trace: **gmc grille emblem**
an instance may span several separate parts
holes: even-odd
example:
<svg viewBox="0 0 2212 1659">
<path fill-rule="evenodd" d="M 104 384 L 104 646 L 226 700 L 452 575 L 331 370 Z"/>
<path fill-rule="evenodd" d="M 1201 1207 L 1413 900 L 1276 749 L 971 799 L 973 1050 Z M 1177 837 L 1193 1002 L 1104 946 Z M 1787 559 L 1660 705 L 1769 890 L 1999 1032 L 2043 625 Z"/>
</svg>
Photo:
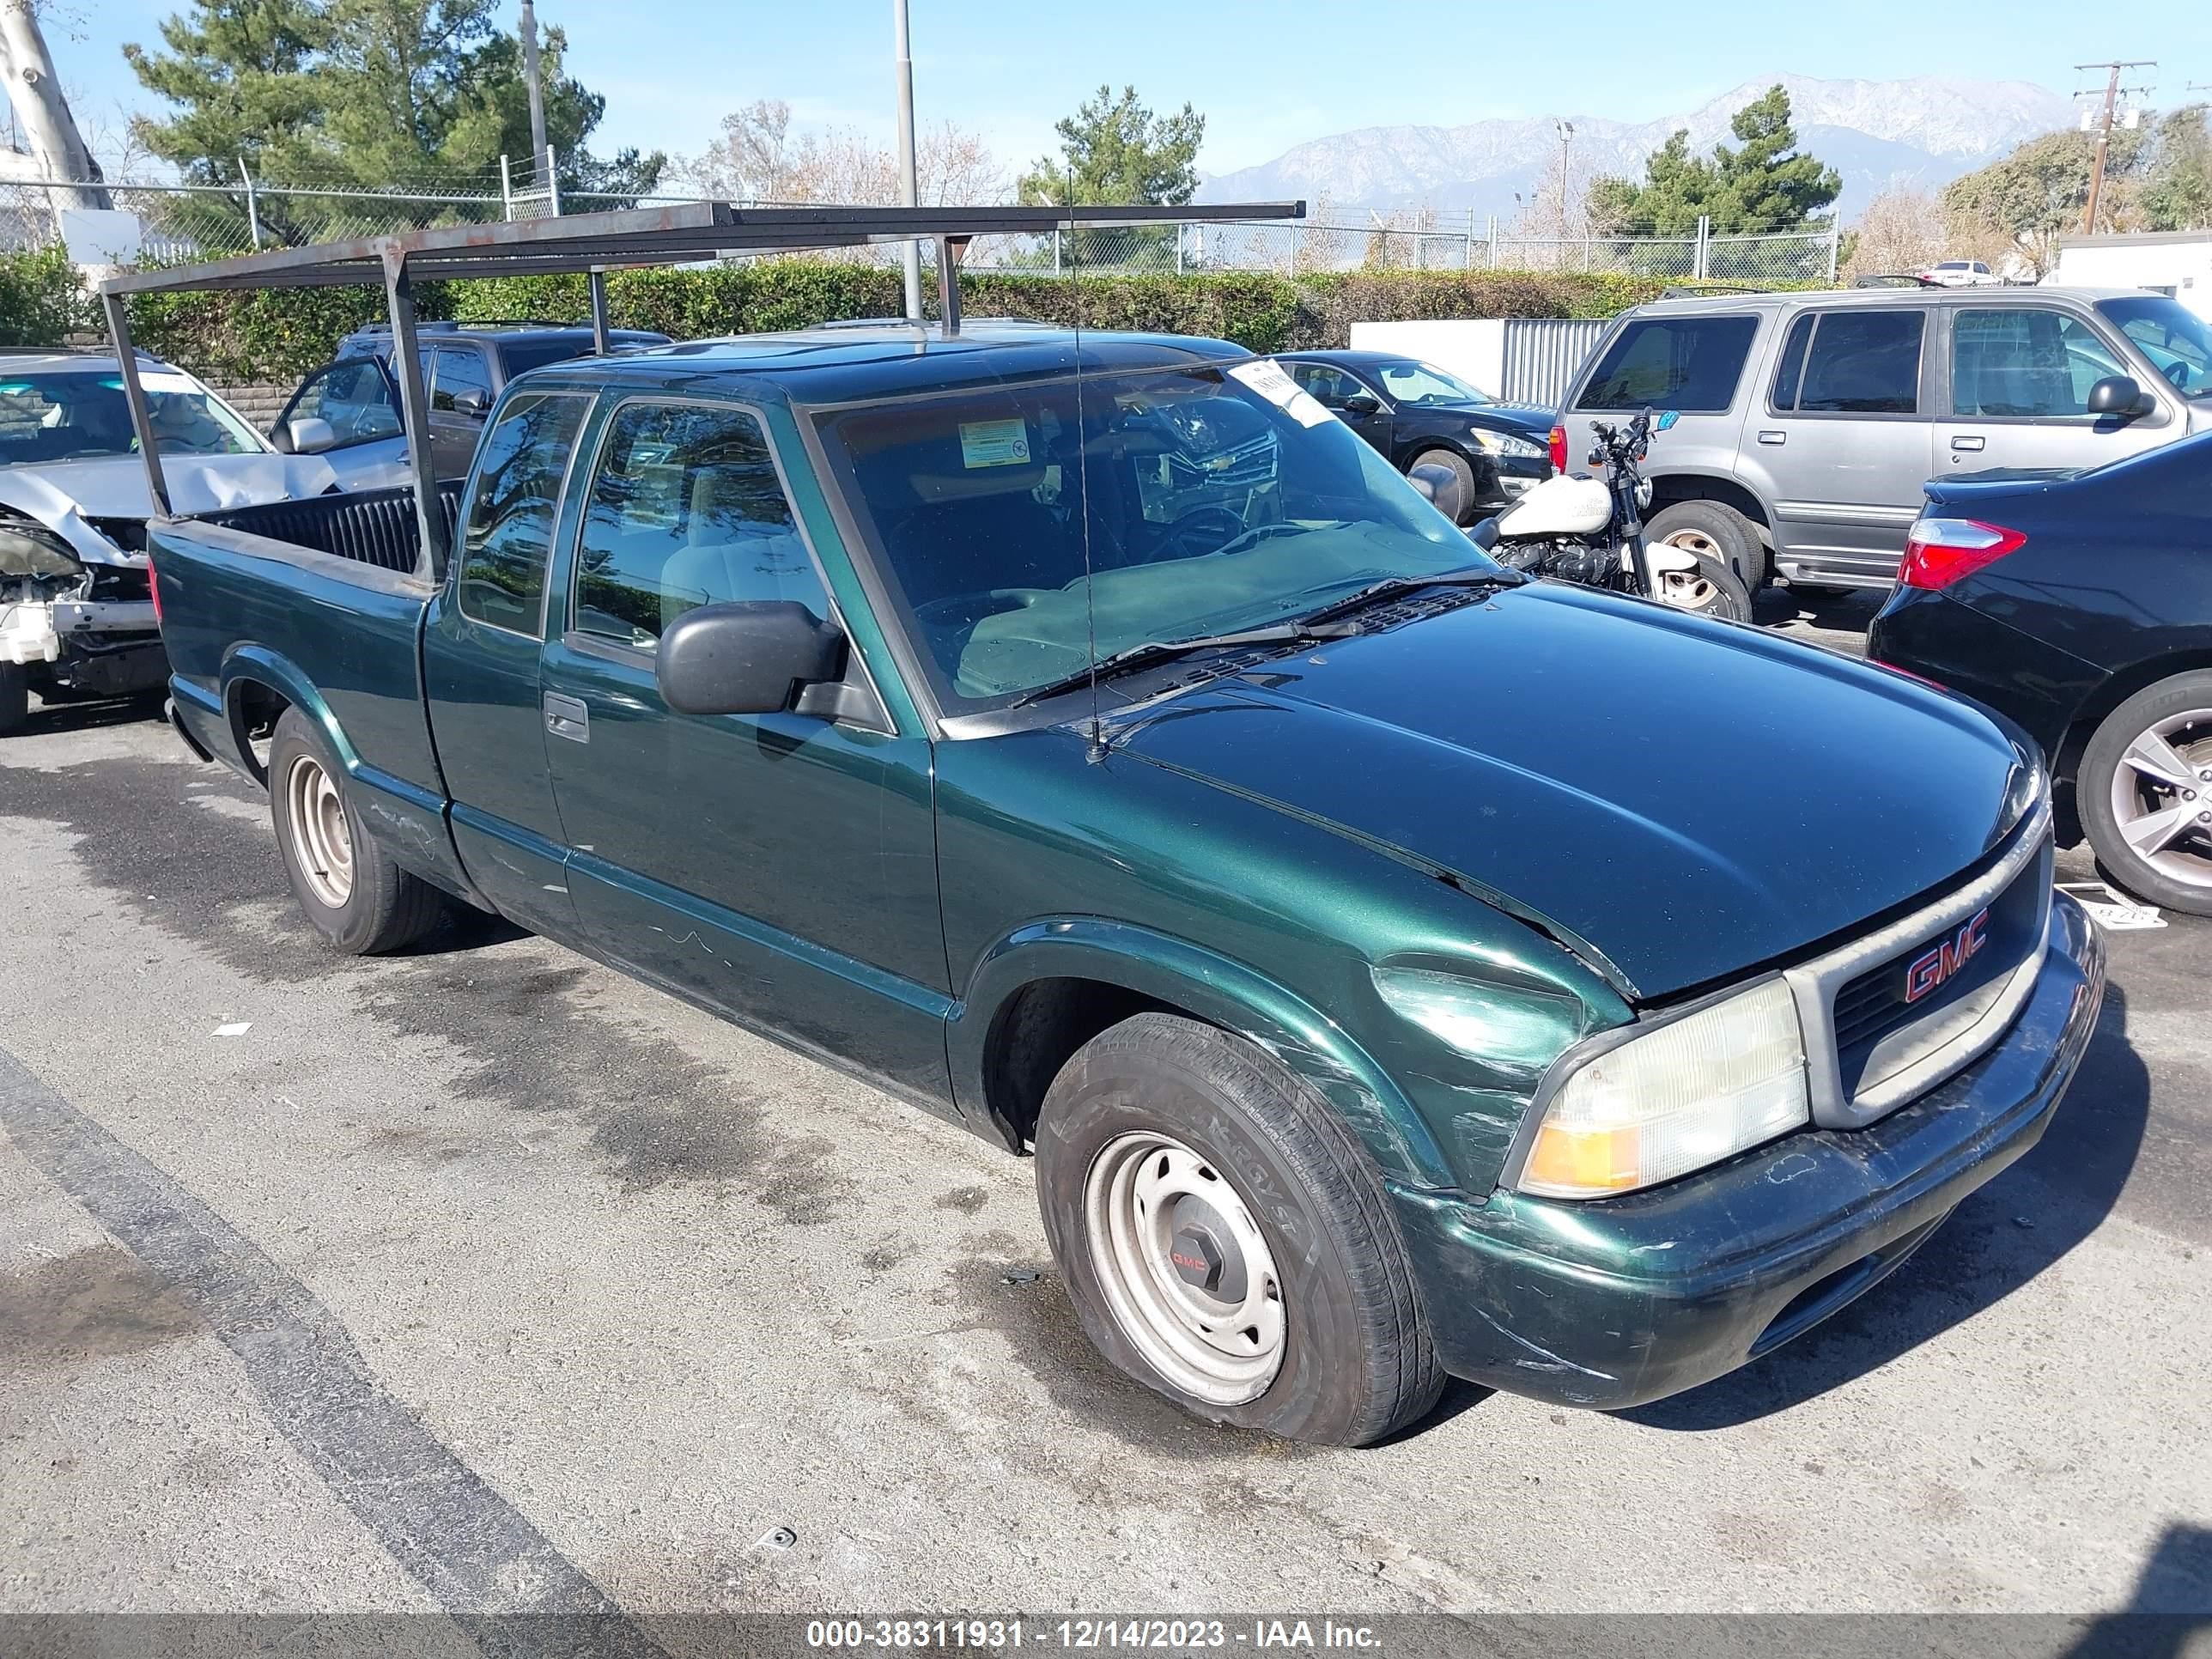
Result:
<svg viewBox="0 0 2212 1659">
<path fill-rule="evenodd" d="M 1954 935 L 1926 951 L 1910 964 L 1905 978 L 1905 1000 L 1909 1004 L 1916 1002 L 1956 975 L 1984 945 L 1989 910 L 1986 906 L 1960 927 Z"/>
</svg>

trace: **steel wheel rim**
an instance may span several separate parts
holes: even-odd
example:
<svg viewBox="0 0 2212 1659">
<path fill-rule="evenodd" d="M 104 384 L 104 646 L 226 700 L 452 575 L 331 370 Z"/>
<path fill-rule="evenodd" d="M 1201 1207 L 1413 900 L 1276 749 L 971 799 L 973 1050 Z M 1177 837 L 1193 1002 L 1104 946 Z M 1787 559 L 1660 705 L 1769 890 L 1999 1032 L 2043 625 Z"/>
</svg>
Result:
<svg viewBox="0 0 2212 1659">
<path fill-rule="evenodd" d="M 2212 889 L 2212 709 L 2195 709 L 2167 716 L 2139 732 L 2124 751 L 2112 778 L 2110 805 L 2121 842 L 2141 862 L 2164 877 L 2194 888 Z"/>
<path fill-rule="evenodd" d="M 1280 1370 L 1287 1334 L 1280 1279 L 1266 1240 L 1237 1190 L 1202 1156 L 1170 1135 L 1150 1131 L 1121 1134 L 1100 1151 L 1085 1175 L 1085 1218 L 1090 1251 L 1105 1300 L 1118 1326 L 1153 1370 L 1181 1392 L 1212 1405 L 1244 1404 L 1265 1393 Z M 1193 1264 L 1211 1258 L 1212 1270 L 1200 1280 Z M 1197 1234 L 1206 1248 L 1193 1249 Z"/>
<path fill-rule="evenodd" d="M 353 860 L 350 830 L 340 793 L 326 769 L 312 756 L 296 757 L 287 771 L 285 783 L 289 833 L 295 860 L 314 897 L 328 908 L 341 909 L 349 902 L 353 885 Z"/>
<path fill-rule="evenodd" d="M 1662 544 L 1711 558 L 1718 562 L 1726 562 L 1726 556 L 1716 540 L 1705 532 L 1691 527 L 1686 526 L 1675 530 L 1662 538 Z"/>
<path fill-rule="evenodd" d="M 1656 573 L 1659 601 L 1668 606 L 1694 613 L 1711 614 L 1724 607 L 1724 596 L 1720 586 L 1702 571 L 1663 571 Z M 1681 543 L 1670 541 L 1668 544 L 1680 546 Z"/>
</svg>

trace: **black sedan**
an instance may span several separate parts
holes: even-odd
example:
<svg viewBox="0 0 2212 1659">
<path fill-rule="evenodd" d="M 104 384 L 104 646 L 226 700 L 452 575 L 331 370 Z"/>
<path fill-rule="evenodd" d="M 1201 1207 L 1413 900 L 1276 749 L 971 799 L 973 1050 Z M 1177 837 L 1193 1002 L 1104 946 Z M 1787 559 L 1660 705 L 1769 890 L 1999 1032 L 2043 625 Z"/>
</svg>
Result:
<svg viewBox="0 0 2212 1659">
<path fill-rule="evenodd" d="M 1552 471 L 1547 440 L 1553 410 L 1498 402 L 1446 369 L 1395 353 L 1343 350 L 1284 354 L 1277 359 L 1302 388 L 1344 421 L 1402 472 L 1421 464 L 1442 464 L 1458 474 L 1473 516 L 1481 516 L 1507 504 Z"/>
<path fill-rule="evenodd" d="M 2080 474 L 1991 472 L 1929 483 L 1927 506 L 1911 531 L 1898 586 L 1873 623 L 1869 655 L 1974 698 L 2015 720 L 2041 744 L 2057 784 L 2110 881 L 2149 901 L 2191 914 L 2212 916 L 2212 434 Z"/>
</svg>

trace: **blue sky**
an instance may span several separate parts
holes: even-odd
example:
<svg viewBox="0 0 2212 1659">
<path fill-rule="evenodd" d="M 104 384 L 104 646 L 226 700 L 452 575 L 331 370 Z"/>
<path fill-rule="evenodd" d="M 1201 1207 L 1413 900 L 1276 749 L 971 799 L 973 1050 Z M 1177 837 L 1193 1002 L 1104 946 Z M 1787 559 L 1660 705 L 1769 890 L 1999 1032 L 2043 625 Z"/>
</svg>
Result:
<svg viewBox="0 0 2212 1659">
<path fill-rule="evenodd" d="M 1200 167 L 1215 173 L 1267 160 L 1297 141 L 1350 128 L 1407 121 L 1447 125 L 1495 116 L 1592 113 L 1636 121 L 1692 108 L 1749 77 L 1775 71 L 1887 79 L 1925 73 L 2033 81 L 2064 93 L 2075 86 L 2074 63 L 2112 56 L 2160 59 L 2154 103 L 2179 102 L 2185 82 L 2212 82 L 2212 7 L 2201 0 L 2132 0 L 2124 7 L 2006 0 L 1943 6 L 1915 0 L 1844 0 L 1830 5 L 1716 0 L 1522 7 L 1370 0 L 1114 0 L 1105 4 L 911 0 L 918 113 L 925 124 L 948 118 L 981 131 L 1013 172 L 1053 144 L 1052 124 L 1102 82 L 1132 82 L 1156 109 L 1192 101 L 1209 117 Z M 627 143 L 695 152 L 712 139 L 720 115 L 757 97 L 783 97 L 803 123 L 861 127 L 888 142 L 892 98 L 890 0 L 539 0 L 539 18 L 568 30 L 571 68 L 609 100 L 596 149 Z M 112 130 L 147 100 L 119 55 L 121 41 L 152 42 L 177 0 L 63 0 L 49 36 L 82 123 Z"/>
</svg>

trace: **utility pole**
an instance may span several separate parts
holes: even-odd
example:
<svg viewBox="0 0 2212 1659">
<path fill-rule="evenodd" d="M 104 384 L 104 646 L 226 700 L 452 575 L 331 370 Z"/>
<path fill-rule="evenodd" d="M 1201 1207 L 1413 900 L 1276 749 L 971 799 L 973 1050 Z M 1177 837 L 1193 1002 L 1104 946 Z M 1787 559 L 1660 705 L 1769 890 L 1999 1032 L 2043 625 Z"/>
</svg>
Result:
<svg viewBox="0 0 2212 1659">
<path fill-rule="evenodd" d="M 901 202 L 908 207 L 918 206 L 918 180 L 908 9 L 907 0 L 892 0 L 895 36 L 895 73 L 897 109 L 896 126 Z M 922 319 L 919 241 L 908 240 L 903 246 L 904 300 L 907 320 L 917 323 Z"/>
<path fill-rule="evenodd" d="M 2122 72 L 2132 68 L 2155 67 L 2155 59 L 2075 64 L 2076 73 L 2102 67 L 2109 71 L 2104 93 L 2096 147 L 2082 224 L 2082 234 L 2094 234 L 2101 192 L 2106 170 L 2109 148 Z M 2148 95 L 2148 87 L 2128 88 L 2140 95 Z M 2076 91 L 2075 97 L 2091 95 L 2087 92 Z"/>
<path fill-rule="evenodd" d="M 1554 121 L 1561 145 L 1561 168 L 1559 189 L 1559 235 L 1565 239 L 1571 231 L 1570 207 L 1570 149 L 1575 129 L 1571 122 Z"/>
<path fill-rule="evenodd" d="M 520 33 L 530 115 L 533 169 L 542 180 L 550 176 L 550 167 L 540 73 L 539 43 L 532 0 L 520 0 Z"/>
</svg>

